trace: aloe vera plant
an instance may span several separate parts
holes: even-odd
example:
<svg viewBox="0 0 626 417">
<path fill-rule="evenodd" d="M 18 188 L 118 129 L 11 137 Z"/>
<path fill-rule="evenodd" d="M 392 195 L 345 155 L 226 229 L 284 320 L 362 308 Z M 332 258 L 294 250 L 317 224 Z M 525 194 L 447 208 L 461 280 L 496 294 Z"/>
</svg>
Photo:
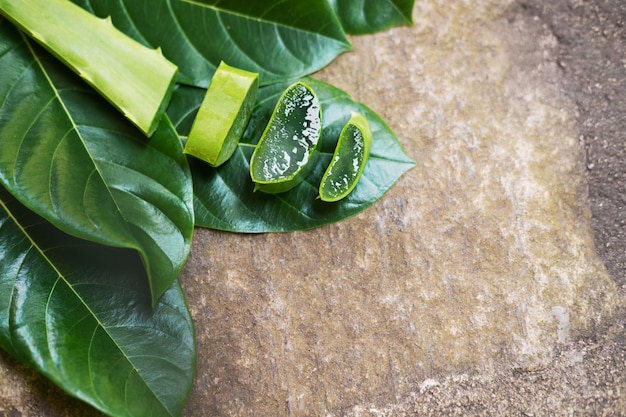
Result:
<svg viewBox="0 0 626 417">
<path fill-rule="evenodd" d="M 101 19 L 91 14 L 82 8 L 67 0 L 0 0 L 0 12 L 72 69 L 97 90 L 148 136 L 155 131 L 165 110 L 174 87 L 177 67 L 162 56 L 161 51 L 145 47 L 113 27 L 109 19 Z"/>
</svg>

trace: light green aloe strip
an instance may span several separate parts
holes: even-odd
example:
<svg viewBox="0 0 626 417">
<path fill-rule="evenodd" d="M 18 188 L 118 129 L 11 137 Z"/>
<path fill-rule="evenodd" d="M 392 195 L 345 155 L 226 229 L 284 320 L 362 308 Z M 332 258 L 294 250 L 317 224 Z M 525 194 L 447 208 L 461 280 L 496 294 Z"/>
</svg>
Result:
<svg viewBox="0 0 626 417">
<path fill-rule="evenodd" d="M 205 161 L 215 167 L 221 165 L 229 159 L 236 149 L 240 139 L 250 119 L 254 106 L 258 88 L 258 74 L 230 66 L 222 62 L 216 71 L 192 126 L 185 145 L 184 152 Z"/>
<path fill-rule="evenodd" d="M 68 0 L 0 0 L 0 12 L 26 33 L 47 49 L 83 78 L 125 115 L 132 122 L 149 137 L 154 132 L 168 103 L 174 87 L 174 79 L 178 70 L 176 66 L 163 57 L 160 51 L 146 47 L 114 28 L 110 19 L 100 19 Z"/>
</svg>

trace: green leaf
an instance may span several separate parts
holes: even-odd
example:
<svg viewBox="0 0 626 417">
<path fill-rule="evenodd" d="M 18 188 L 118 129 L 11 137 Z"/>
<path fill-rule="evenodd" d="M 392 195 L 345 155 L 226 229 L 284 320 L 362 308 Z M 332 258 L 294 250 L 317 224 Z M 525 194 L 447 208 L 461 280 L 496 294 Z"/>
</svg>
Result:
<svg viewBox="0 0 626 417">
<path fill-rule="evenodd" d="M 310 74 L 325 66 L 342 53 L 350 49 L 350 45 L 336 16 L 326 0 L 260 0 L 252 1 L 230 0 L 71 0 L 100 17 L 111 16 L 115 26 L 137 40 L 151 47 L 160 47 L 167 58 L 179 66 L 181 82 L 204 87 L 208 86 L 211 77 L 221 60 L 232 66 L 259 73 L 261 85 Z"/>
<path fill-rule="evenodd" d="M 81 80 L 58 61 L 24 37 L 7 21 L 0 20 L 0 146 L 0 182 L 25 205 L 68 234 L 112 246 L 136 249 L 140 254 L 148 271 L 150 288 L 154 302 L 176 278 L 188 256 L 193 228 L 192 184 L 189 169 L 178 135 L 166 116 L 149 142 L 145 136 Z"/>
<path fill-rule="evenodd" d="M 382 119 L 366 106 L 351 99 L 349 95 L 323 82 L 308 78 L 304 81 L 316 92 L 320 99 L 323 111 L 322 148 L 314 169 L 302 184 L 285 193 L 273 195 L 253 191 L 254 185 L 249 174 L 249 160 L 281 93 L 290 83 L 278 84 L 261 88 L 258 95 L 256 108 L 238 149 L 228 162 L 216 169 L 200 162 L 191 164 L 194 181 L 194 203 L 197 226 L 237 232 L 285 232 L 312 228 L 339 221 L 359 213 L 374 204 L 408 170 L 414 166 L 414 162 L 406 155 L 396 137 Z M 351 116 L 351 111 L 363 114 L 370 123 L 373 140 L 369 159 L 359 183 L 350 195 L 337 203 L 327 203 L 318 199 L 318 185 L 334 151 L 341 130 Z M 181 87 L 175 90 L 168 113 L 181 134 L 187 131 L 203 96 L 203 89 Z"/>
<path fill-rule="evenodd" d="M 48 377 L 66 391 L 112 416 L 180 416 L 194 379 L 196 357 L 193 324 L 178 282 L 172 285 L 154 307 L 146 287 L 145 272 L 139 259 L 133 251 L 105 247 L 66 235 L 22 205 L 0 186 L 0 347 Z"/>
<path fill-rule="evenodd" d="M 328 0 L 334 9 L 345 31 L 351 34 L 369 34 L 379 32 L 392 27 L 412 24 L 412 12 L 415 0 Z"/>
</svg>

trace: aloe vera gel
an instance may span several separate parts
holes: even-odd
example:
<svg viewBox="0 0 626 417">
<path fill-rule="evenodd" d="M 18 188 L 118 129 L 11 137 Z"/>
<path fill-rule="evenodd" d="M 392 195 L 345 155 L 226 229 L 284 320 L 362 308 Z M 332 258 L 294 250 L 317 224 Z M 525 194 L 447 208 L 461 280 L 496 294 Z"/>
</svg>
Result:
<svg viewBox="0 0 626 417">
<path fill-rule="evenodd" d="M 337 145 L 330 163 L 323 176 L 319 188 L 319 195 L 322 200 L 328 202 L 334 202 L 343 199 L 353 191 L 360 179 L 368 159 L 372 140 L 371 129 L 367 120 L 362 114 L 352 112 L 350 119 L 342 129 Z"/>
<path fill-rule="evenodd" d="M 287 88 L 280 97 L 275 107 L 269 122 L 264 131 L 252 156 L 250 164 L 250 174 L 257 190 L 269 193 L 279 193 L 287 191 L 299 184 L 311 170 L 311 162 L 321 142 L 322 114 L 320 102 L 317 96 L 309 86 L 302 82 L 296 82 Z"/>
</svg>

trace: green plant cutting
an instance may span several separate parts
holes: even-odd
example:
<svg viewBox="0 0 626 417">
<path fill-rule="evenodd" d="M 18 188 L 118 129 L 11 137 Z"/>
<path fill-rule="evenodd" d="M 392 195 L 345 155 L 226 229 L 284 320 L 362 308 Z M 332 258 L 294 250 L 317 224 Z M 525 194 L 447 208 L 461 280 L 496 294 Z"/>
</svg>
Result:
<svg viewBox="0 0 626 417">
<path fill-rule="evenodd" d="M 289 86 L 280 96 L 270 119 L 255 149 L 250 162 L 250 174 L 257 190 L 269 193 L 280 193 L 290 190 L 300 183 L 310 171 L 312 166 L 311 162 L 321 142 L 322 111 L 319 99 L 313 90 L 306 84 L 299 81 Z"/>
<path fill-rule="evenodd" d="M 371 129 L 367 120 L 363 115 L 353 112 L 350 119 L 341 132 L 332 159 L 323 176 L 319 188 L 319 195 L 322 201 L 335 202 L 344 198 L 354 190 L 361 177 L 369 157 L 372 139 Z"/>
<path fill-rule="evenodd" d="M 196 116 L 184 148 L 185 153 L 196 157 L 215 167 L 220 166 L 230 158 L 235 151 L 242 135 L 250 119 L 256 98 L 258 87 L 258 74 L 232 67 L 222 62 L 218 67 Z"/>
<path fill-rule="evenodd" d="M 352 48 L 346 34 L 370 33 L 411 22 L 413 0 L 307 0 L 217 1 L 152 0 L 150 9 L 139 0 L 0 0 L 0 348 L 56 383 L 64 391 L 110 416 L 181 416 L 197 371 L 193 322 L 177 277 L 188 259 L 194 228 L 209 228 L 239 233 L 287 232 L 318 227 L 352 217 L 376 203 L 415 163 L 405 154 L 395 134 L 376 113 L 341 90 L 309 76 Z M 272 161 L 267 167 L 287 167 L 285 178 L 259 176 L 264 161 Z M 338 179 L 340 170 L 348 174 L 348 189 L 331 190 L 326 181 Z M 291 142 L 271 146 L 284 152 L 281 158 L 265 147 L 282 131 Z M 343 166 L 355 161 L 353 173 L 331 161 L 337 151 Z M 294 122 L 284 113 L 296 106 Z M 329 204 L 316 197 L 340 198 Z M 241 84 L 228 84 L 240 75 Z"/>
<path fill-rule="evenodd" d="M 52 53 L 95 88 L 133 123 L 147 135 L 151 136 L 156 129 L 173 90 L 177 67 L 166 59 L 158 49 L 150 49 L 117 30 L 108 19 L 99 19 L 82 8 L 66 0 L 0 0 L 0 12 Z"/>
</svg>

